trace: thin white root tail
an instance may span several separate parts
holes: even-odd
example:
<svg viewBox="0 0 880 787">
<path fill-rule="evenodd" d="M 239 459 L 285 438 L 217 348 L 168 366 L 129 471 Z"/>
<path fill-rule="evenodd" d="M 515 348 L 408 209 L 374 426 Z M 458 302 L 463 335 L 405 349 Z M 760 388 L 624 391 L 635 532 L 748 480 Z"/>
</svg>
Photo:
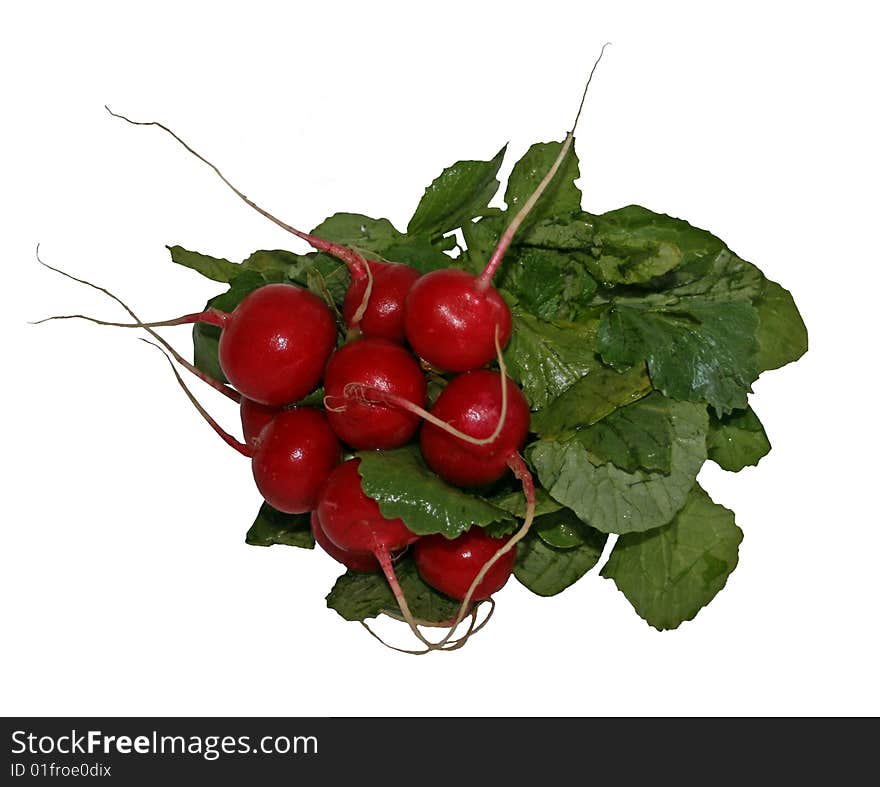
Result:
<svg viewBox="0 0 880 787">
<path fill-rule="evenodd" d="M 161 346 L 147 339 L 141 338 L 139 340 L 154 347 L 162 353 L 168 362 L 179 385 L 195 408 L 213 430 L 230 446 L 247 458 L 252 458 L 253 453 L 251 448 L 238 440 L 223 429 L 205 409 L 188 387 L 175 366 L 171 358 Z"/>
<path fill-rule="evenodd" d="M 589 87 L 596 70 L 609 43 L 605 43 L 589 74 L 571 130 L 567 134 L 559 153 L 549 170 L 534 191 L 513 218 L 500 239 L 490 259 L 478 280 L 478 289 L 484 290 L 488 288 L 498 268 L 516 233 L 557 173 L 573 142 L 574 134 L 584 106 Z"/>
<path fill-rule="evenodd" d="M 143 326 L 145 331 L 161 344 L 183 368 L 235 402 L 240 402 L 241 396 L 235 389 L 206 374 L 192 364 L 179 354 L 176 349 L 151 327 L 143 322 L 133 310 L 119 297 L 107 289 L 88 281 L 74 276 L 41 260 L 38 243 L 36 251 L 37 262 L 50 270 L 78 283 L 88 286 L 106 295 L 120 305 L 135 321 Z"/>
</svg>

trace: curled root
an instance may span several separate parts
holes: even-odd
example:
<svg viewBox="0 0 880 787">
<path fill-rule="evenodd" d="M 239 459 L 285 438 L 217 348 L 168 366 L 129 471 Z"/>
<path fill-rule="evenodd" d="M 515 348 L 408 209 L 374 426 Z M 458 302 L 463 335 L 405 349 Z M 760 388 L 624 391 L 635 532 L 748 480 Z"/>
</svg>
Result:
<svg viewBox="0 0 880 787">
<path fill-rule="evenodd" d="M 366 629 L 368 633 L 386 647 L 395 651 L 411 655 L 424 655 L 436 650 L 449 651 L 457 650 L 464 646 L 470 638 L 483 629 L 489 621 L 494 613 L 496 603 L 490 598 L 475 604 L 469 615 L 469 622 L 465 633 L 459 637 L 449 638 L 442 647 L 434 645 L 418 650 L 401 648 L 390 644 L 375 632 L 365 621 L 361 621 L 361 625 Z M 418 626 L 431 627 L 441 627 L 448 628 L 452 625 L 452 621 L 447 621 L 435 623 L 426 621 L 417 621 Z M 489 605 L 488 612 L 482 621 L 477 624 L 479 610 L 484 603 Z M 401 616 L 386 609 L 383 613 L 397 620 L 404 620 Z M 450 634 L 455 633 L 453 628 Z"/>
<path fill-rule="evenodd" d="M 368 263 L 365 263 L 364 267 L 366 278 L 366 284 L 363 296 L 361 302 L 352 317 L 349 328 L 354 331 L 359 331 L 360 323 L 368 307 L 372 292 L 374 279 L 372 271 Z"/>
<path fill-rule="evenodd" d="M 326 411 L 336 413 L 344 413 L 348 408 L 347 400 L 343 397 L 331 396 L 325 396 L 323 399 L 323 403 Z"/>
</svg>

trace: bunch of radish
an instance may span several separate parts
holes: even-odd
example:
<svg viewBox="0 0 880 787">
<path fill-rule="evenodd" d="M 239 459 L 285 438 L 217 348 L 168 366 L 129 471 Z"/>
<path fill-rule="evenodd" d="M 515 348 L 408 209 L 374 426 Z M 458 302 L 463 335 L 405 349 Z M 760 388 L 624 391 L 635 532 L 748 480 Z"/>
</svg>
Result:
<svg viewBox="0 0 880 787">
<path fill-rule="evenodd" d="M 129 124 L 159 127 L 205 164 L 247 205 L 315 249 L 307 255 L 259 251 L 240 264 L 171 247 L 172 259 L 231 287 L 198 311 L 163 321 L 144 321 L 115 294 L 78 278 L 114 299 L 130 316 L 128 323 L 65 315 L 145 331 L 167 359 L 191 403 L 226 444 L 247 458 L 263 504 L 247 543 L 317 546 L 347 568 L 326 599 L 347 620 L 364 621 L 381 613 L 405 622 L 418 644 L 400 650 L 414 654 L 459 649 L 489 620 L 496 594 L 511 576 L 542 597 L 562 592 L 600 563 L 609 534 L 618 536 L 601 573 L 614 581 L 642 618 L 658 629 L 676 628 L 711 601 L 737 563 L 741 533 L 728 509 L 713 502 L 696 480 L 707 458 L 732 472 L 757 463 L 771 446 L 747 399 L 757 375 L 795 360 L 807 350 L 807 333 L 790 293 L 703 229 L 635 205 L 593 216 L 582 209 L 572 137 L 599 57 L 590 73 L 573 127 L 561 143 L 535 144 L 512 170 L 505 195 L 507 212 L 490 206 L 504 149 L 490 161 L 462 161 L 444 171 L 425 192 L 404 234 L 387 221 L 337 213 L 308 233 L 282 221 L 247 197 L 213 164 L 160 122 Z M 239 405 L 241 439 L 224 430 L 187 386 L 181 367 Z M 158 329 L 193 325 L 195 363 L 182 357 Z"/>
</svg>

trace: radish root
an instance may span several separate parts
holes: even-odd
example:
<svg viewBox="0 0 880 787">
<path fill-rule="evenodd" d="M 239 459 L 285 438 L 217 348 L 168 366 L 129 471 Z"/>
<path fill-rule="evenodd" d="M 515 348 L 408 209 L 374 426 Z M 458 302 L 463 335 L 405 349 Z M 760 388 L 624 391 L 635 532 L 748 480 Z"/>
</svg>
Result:
<svg viewBox="0 0 880 787">
<path fill-rule="evenodd" d="M 389 552 L 383 544 L 376 548 L 374 553 L 396 600 L 405 621 L 409 626 L 414 635 L 430 649 L 431 643 L 422 635 L 412 614 L 405 596 L 395 572 Z"/>
<path fill-rule="evenodd" d="M 507 462 L 515 475 L 522 483 L 527 505 L 523 524 L 517 532 L 497 550 L 495 554 L 483 565 L 471 584 L 462 602 L 452 630 L 463 620 L 471 603 L 474 593 L 489 571 L 501 557 L 514 548 L 528 534 L 534 520 L 536 505 L 536 501 L 533 478 L 525 462 L 518 453 L 513 453 Z M 448 640 L 451 633 L 437 644 L 437 648 L 442 648 Z"/>
<path fill-rule="evenodd" d="M 546 189 L 558 171 L 572 144 L 576 128 L 583 109 L 588 90 L 594 74 L 609 43 L 605 43 L 589 74 L 572 128 L 567 134 L 559 153 L 553 164 L 537 187 L 511 221 L 498 243 L 487 265 L 477 280 L 477 291 L 483 291 L 488 289 L 497 270 L 517 231 Z"/>
<path fill-rule="evenodd" d="M 235 194 L 250 207 L 286 231 L 305 241 L 315 249 L 329 254 L 343 262 L 349 269 L 353 278 L 361 278 L 368 274 L 368 266 L 365 259 L 355 251 L 299 230 L 276 217 L 255 203 L 229 181 L 219 168 L 193 148 L 168 127 L 158 121 L 136 121 L 113 111 L 105 105 L 107 112 L 114 117 L 136 126 L 154 126 L 161 129 L 172 137 L 192 155 L 211 168 L 224 184 Z"/>
<path fill-rule="evenodd" d="M 491 618 L 495 610 L 495 601 L 490 598 L 475 604 L 469 615 L 469 621 L 467 629 L 463 635 L 449 640 L 443 648 L 433 646 L 418 650 L 407 649 L 392 645 L 379 636 L 365 621 L 361 621 L 361 625 L 367 630 L 369 634 L 386 647 L 392 650 L 411 655 L 423 655 L 437 650 L 452 651 L 460 649 L 474 635 L 483 629 Z M 436 623 L 417 620 L 418 625 L 426 627 L 440 627 L 449 628 L 453 624 L 453 620 Z M 477 624 L 480 609 L 483 604 L 488 604 L 489 608 L 487 614 L 481 622 Z M 403 621 L 403 617 L 392 611 L 386 609 L 383 613 L 394 619 Z"/>
<path fill-rule="evenodd" d="M 251 448 L 238 440 L 222 428 L 205 409 L 190 390 L 181 376 L 167 352 L 159 345 L 147 339 L 141 338 L 139 340 L 154 347 L 164 355 L 170 366 L 178 383 L 183 390 L 194 407 L 218 435 L 230 446 L 246 457 L 251 458 L 253 453 Z"/>
<path fill-rule="evenodd" d="M 144 325 L 145 330 L 169 352 L 176 362 L 207 384 L 234 401 L 239 403 L 242 397 L 235 389 L 206 374 L 188 361 L 178 353 L 176 349 L 159 334 L 150 327 Z M 83 279 L 74 276 L 43 261 L 40 256 L 38 243 L 36 253 L 37 261 L 43 266 L 50 270 L 76 282 L 90 287 L 106 295 L 119 304 L 135 320 L 140 323 L 140 319 L 130 307 L 117 296 L 105 288 Z"/>
<path fill-rule="evenodd" d="M 169 320 L 144 323 L 140 322 L 126 323 L 106 321 L 82 314 L 55 315 L 31 323 L 36 325 L 55 320 L 80 319 L 99 325 L 105 326 L 129 328 L 142 328 L 146 329 L 158 327 L 168 327 L 202 322 L 213 325 L 222 329 L 228 321 L 230 314 L 212 308 L 202 312 L 189 314 Z"/>
</svg>

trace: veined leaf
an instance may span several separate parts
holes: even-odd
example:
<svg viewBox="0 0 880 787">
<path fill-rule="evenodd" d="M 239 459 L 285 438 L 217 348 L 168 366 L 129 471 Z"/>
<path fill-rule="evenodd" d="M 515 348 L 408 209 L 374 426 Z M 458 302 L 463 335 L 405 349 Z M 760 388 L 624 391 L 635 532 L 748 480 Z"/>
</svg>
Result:
<svg viewBox="0 0 880 787">
<path fill-rule="evenodd" d="M 707 440 L 708 458 L 714 461 L 725 470 L 737 472 L 747 466 L 754 465 L 770 451 L 771 445 L 757 416 L 750 407 L 743 410 L 734 412 L 721 418 L 711 415 Z"/>
<path fill-rule="evenodd" d="M 575 436 L 564 441 L 541 439 L 529 446 L 529 456 L 542 484 L 552 497 L 575 512 L 582 521 L 603 532 L 610 533 L 642 532 L 668 523 L 684 503 L 706 456 L 707 413 L 703 405 L 660 399 L 668 414 L 671 432 L 671 449 L 668 474 L 640 469 L 630 472 L 592 455 Z M 636 430 L 623 437 L 631 445 L 643 438 Z"/>
<path fill-rule="evenodd" d="M 695 485 L 682 509 L 667 526 L 649 532 L 625 535 L 619 538 L 601 575 L 613 580 L 642 618 L 659 630 L 672 629 L 693 618 L 723 587 L 738 561 L 738 548 L 743 534 L 735 524 L 733 512 L 714 502 L 699 485 Z"/>
<path fill-rule="evenodd" d="M 481 215 L 496 192 L 500 184 L 496 177 L 502 163 L 506 149 L 506 144 L 490 161 L 460 161 L 444 170 L 426 190 L 407 228 L 408 234 L 441 235 L 459 227 L 471 219 Z"/>
<path fill-rule="evenodd" d="M 440 533 L 451 539 L 475 525 L 481 526 L 512 519 L 508 512 L 486 500 L 446 483 L 425 465 L 416 446 L 407 446 L 399 449 L 384 451 L 367 451 L 357 454 L 361 459 L 358 469 L 362 479 L 362 486 L 366 495 L 376 500 L 383 515 L 388 518 L 401 518 L 410 530 L 420 535 Z"/>
</svg>

